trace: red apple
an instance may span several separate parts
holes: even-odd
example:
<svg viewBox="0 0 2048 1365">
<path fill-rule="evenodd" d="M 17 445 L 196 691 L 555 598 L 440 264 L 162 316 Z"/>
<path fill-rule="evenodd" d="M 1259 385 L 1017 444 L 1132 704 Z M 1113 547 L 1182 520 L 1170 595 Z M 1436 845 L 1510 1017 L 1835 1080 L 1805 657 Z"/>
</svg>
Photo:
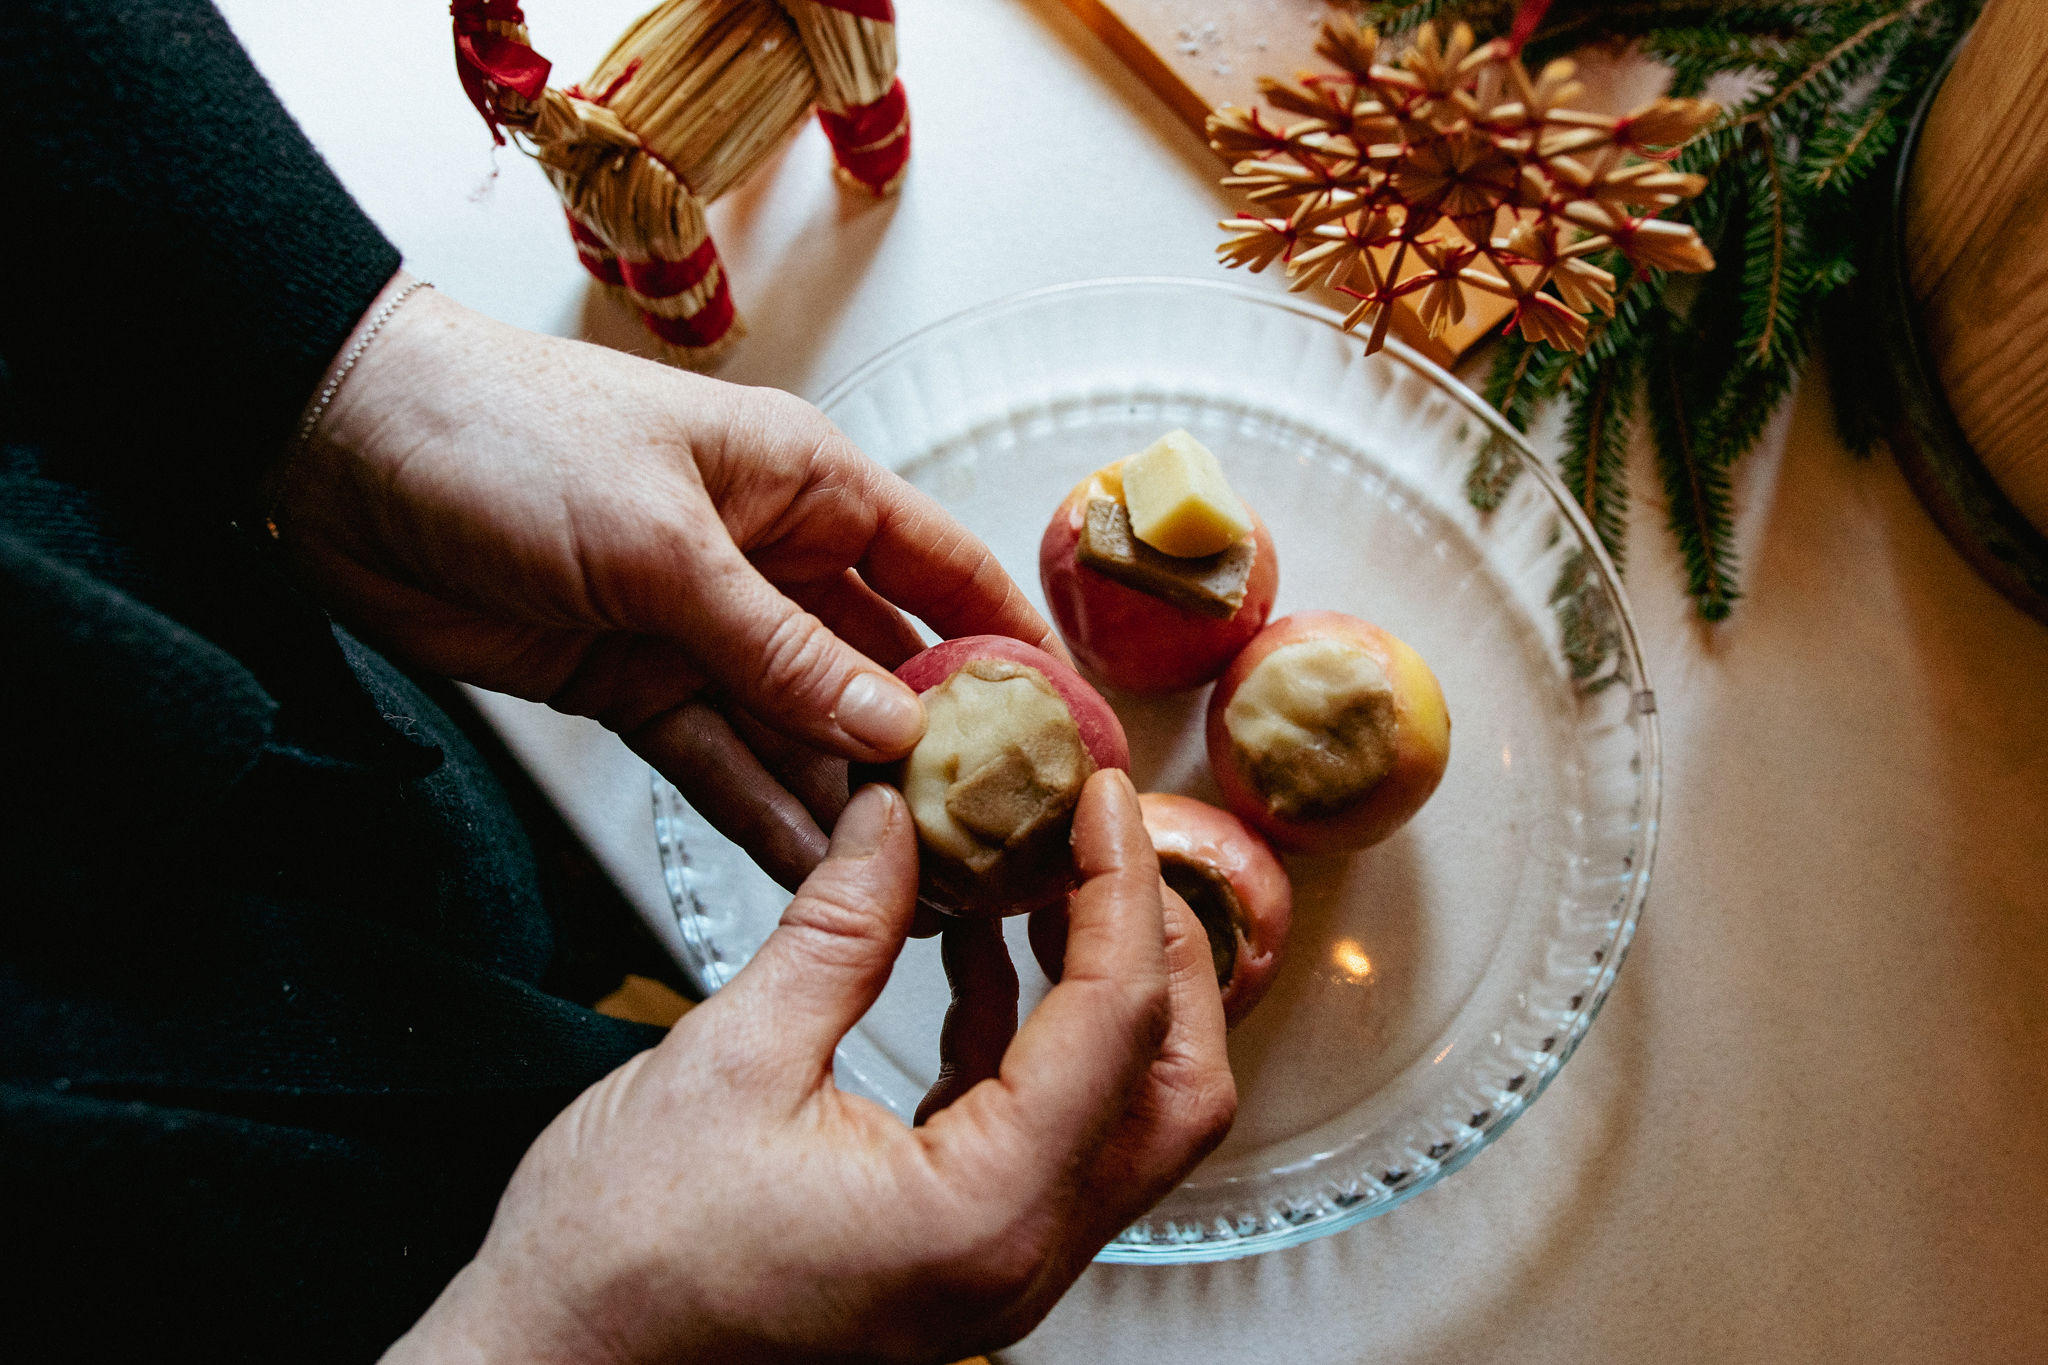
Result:
<svg viewBox="0 0 2048 1365">
<path fill-rule="evenodd" d="M 1051 614 L 1068 648 L 1090 674 L 1110 686 L 1136 693 L 1163 693 L 1194 687 L 1213 679 L 1259 630 L 1270 613 L 1278 585 L 1277 561 L 1269 531 L 1253 512 L 1254 556 L 1242 603 L 1228 619 L 1207 616 L 1112 579 L 1078 561 L 1076 555 L 1090 499 L 1117 496 L 1119 462 L 1096 472 L 1074 489 L 1060 505 L 1040 540 L 1041 581 Z"/>
<path fill-rule="evenodd" d="M 1414 649 L 1375 625 L 1332 611 L 1296 612 L 1265 627 L 1231 663 L 1213 691 L 1207 713 L 1207 748 L 1215 777 L 1230 809 L 1285 850 L 1312 851 L 1365 847 L 1391 835 L 1423 805 L 1441 780 L 1449 756 L 1450 722 L 1438 681 Z"/>
<path fill-rule="evenodd" d="M 1023 913 L 1058 903 L 1077 880 L 1069 845 L 1073 809 L 1086 778 L 1101 767 L 1129 768 L 1129 749 L 1121 724 L 1102 696 L 1068 665 L 1039 649 L 1009 637 L 971 636 L 942 642 L 904 662 L 896 674 L 924 697 L 928 731 L 905 760 L 855 772 L 855 780 L 883 780 L 903 790 L 920 838 L 920 903 L 951 915 L 994 916 Z"/>
<path fill-rule="evenodd" d="M 1149 792 L 1140 798 L 1144 821 L 1160 860 L 1162 877 L 1192 908 L 1208 934 L 1228 1026 L 1235 1026 L 1261 998 L 1276 974 L 1291 918 L 1293 892 L 1287 874 L 1265 841 L 1231 814 L 1188 797 Z"/>
</svg>

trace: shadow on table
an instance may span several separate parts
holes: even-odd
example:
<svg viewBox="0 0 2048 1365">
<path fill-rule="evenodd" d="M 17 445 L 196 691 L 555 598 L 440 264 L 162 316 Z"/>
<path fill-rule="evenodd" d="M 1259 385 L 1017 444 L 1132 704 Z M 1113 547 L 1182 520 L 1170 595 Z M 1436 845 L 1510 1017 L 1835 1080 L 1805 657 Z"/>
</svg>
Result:
<svg viewBox="0 0 2048 1365">
<path fill-rule="evenodd" d="M 794 229 L 777 224 L 772 234 L 763 220 L 797 139 L 793 138 L 742 184 L 725 195 L 711 210 L 712 231 L 739 316 L 748 332 L 711 373 L 742 383 L 766 382 L 762 376 L 804 374 L 852 300 L 894 216 L 900 198 L 894 195 L 880 199 L 847 187 L 814 196 L 804 223 Z M 592 280 L 586 285 L 578 325 L 581 339 L 636 355 L 660 359 L 657 348 L 635 311 Z M 819 174 L 818 166 L 794 166 L 787 173 Z M 773 255 L 766 244 L 772 236 L 783 244 Z M 807 124 L 798 137 L 818 135 Z M 773 355 L 756 354 L 772 346 Z"/>
</svg>

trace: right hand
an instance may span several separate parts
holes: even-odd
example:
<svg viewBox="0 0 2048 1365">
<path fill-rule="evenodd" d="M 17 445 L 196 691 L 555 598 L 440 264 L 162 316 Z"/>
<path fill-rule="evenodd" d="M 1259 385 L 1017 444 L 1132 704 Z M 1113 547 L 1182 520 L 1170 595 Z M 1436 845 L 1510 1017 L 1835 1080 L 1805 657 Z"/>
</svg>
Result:
<svg viewBox="0 0 2048 1365">
<path fill-rule="evenodd" d="M 1235 1109 L 1220 1000 L 1200 924 L 1164 886 L 1129 778 L 1109 769 L 1089 779 L 1075 817 L 1074 849 L 1085 882 L 1073 895 L 1063 978 L 1017 1028 L 1015 982 L 995 923 L 953 932 L 946 951 L 957 1000 L 943 1039 L 946 1069 L 915 1128 L 833 1084 L 833 1049 L 882 991 L 912 920 L 918 853 L 907 806 L 892 788 L 866 787 L 847 808 L 825 857 L 750 965 L 653 1048 L 583 1093 L 534 1143 L 508 1188 L 481 1251 L 386 1360 L 713 1361 L 948 1360 L 1011 1343 L 1035 1325 L 1107 1240 L 1172 1188 L 1226 1133 Z"/>
</svg>

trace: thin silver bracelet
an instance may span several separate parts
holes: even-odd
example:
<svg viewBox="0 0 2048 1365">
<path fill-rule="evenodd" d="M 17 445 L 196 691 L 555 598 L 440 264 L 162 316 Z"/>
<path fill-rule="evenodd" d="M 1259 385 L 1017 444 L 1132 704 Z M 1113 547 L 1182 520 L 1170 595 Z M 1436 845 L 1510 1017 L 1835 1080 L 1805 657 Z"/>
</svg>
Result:
<svg viewBox="0 0 2048 1365">
<path fill-rule="evenodd" d="M 299 456 L 310 442 L 313 433 L 334 398 L 362 356 L 394 314 L 418 290 L 432 287 L 429 281 L 414 278 L 376 312 L 361 335 L 345 354 L 308 408 L 288 451 L 284 464 Z M 272 541 L 279 538 L 275 502 L 264 517 L 264 525 Z"/>
</svg>

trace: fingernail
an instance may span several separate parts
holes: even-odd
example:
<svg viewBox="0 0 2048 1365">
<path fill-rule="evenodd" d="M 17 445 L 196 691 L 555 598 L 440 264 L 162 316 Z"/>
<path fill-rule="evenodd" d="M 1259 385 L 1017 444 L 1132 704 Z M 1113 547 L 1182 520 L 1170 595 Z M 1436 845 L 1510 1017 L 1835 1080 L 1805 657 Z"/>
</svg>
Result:
<svg viewBox="0 0 2048 1365">
<path fill-rule="evenodd" d="M 843 811 L 833 831 L 829 855 L 835 858 L 864 859 L 878 852 L 890 822 L 895 800 L 893 789 L 877 784 L 870 784 L 857 793 Z"/>
<path fill-rule="evenodd" d="M 926 723 L 923 707 L 915 693 L 896 679 L 865 671 L 855 676 L 842 691 L 835 714 L 838 725 L 851 737 L 893 756 L 908 751 L 923 735 Z"/>
</svg>

